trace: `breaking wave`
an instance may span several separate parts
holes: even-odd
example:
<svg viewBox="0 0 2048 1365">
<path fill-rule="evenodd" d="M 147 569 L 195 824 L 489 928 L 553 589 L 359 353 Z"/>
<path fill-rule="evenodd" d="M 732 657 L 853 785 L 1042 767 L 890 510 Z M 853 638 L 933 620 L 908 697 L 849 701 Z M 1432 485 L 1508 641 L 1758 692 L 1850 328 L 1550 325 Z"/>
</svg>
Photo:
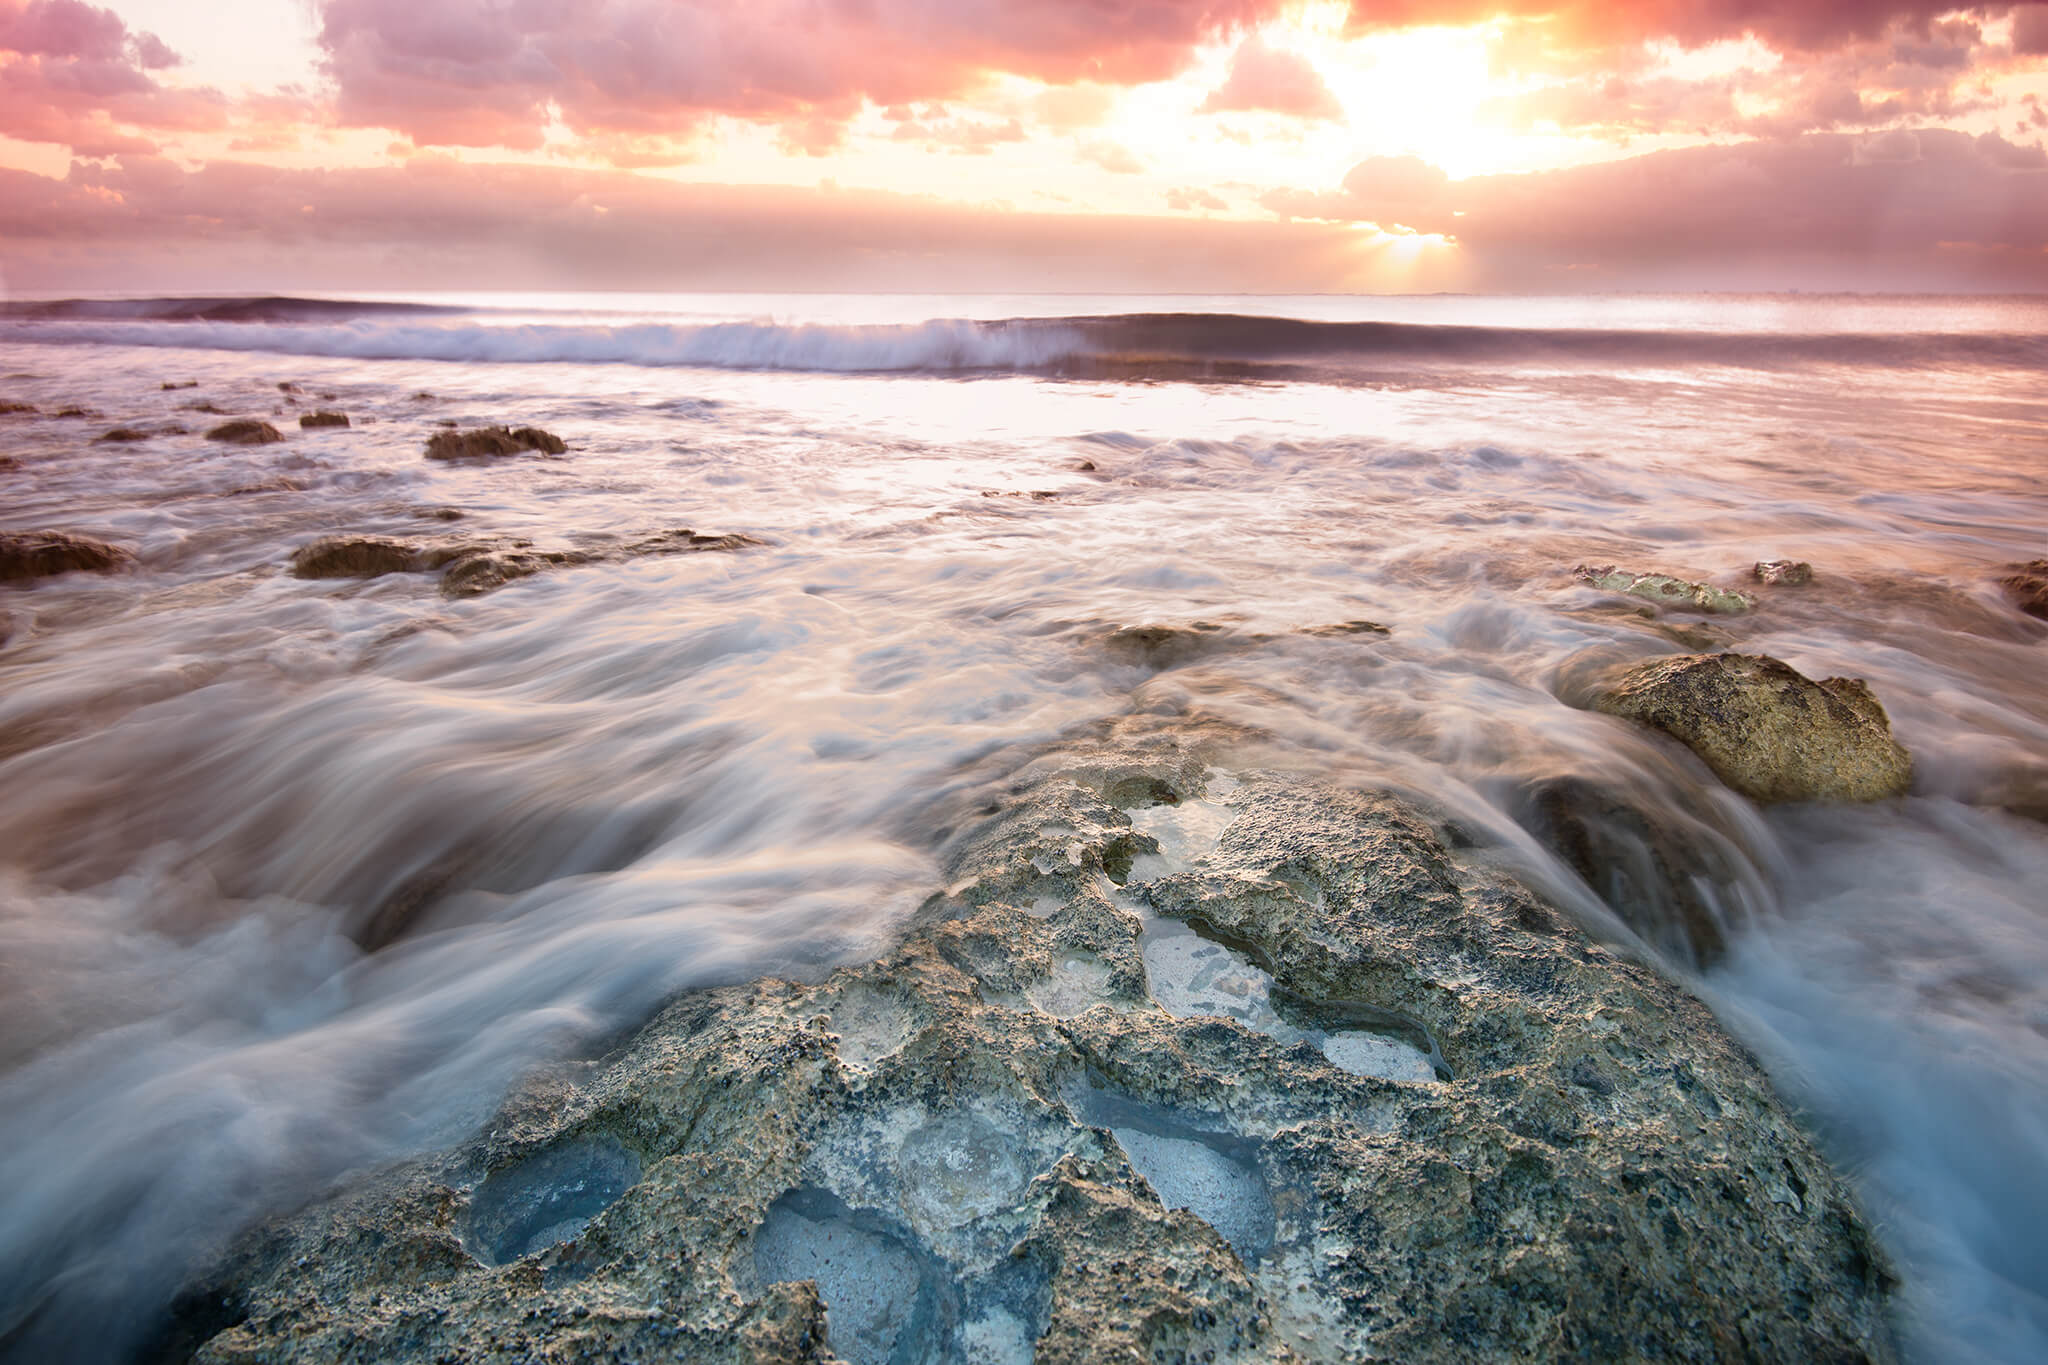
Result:
<svg viewBox="0 0 2048 1365">
<path fill-rule="evenodd" d="M 0 305 L 0 339 L 30 342 L 189 348 L 372 360 L 600 364 L 873 374 L 1027 374 L 1080 379 L 1366 382 L 1411 371 L 1477 366 L 1638 368 L 1720 366 L 1769 370 L 1831 365 L 1884 368 L 2048 368 L 2048 339 L 2036 333 L 1934 332 L 1765 334 L 1721 331 L 1505 327 L 1362 321 L 1334 322 L 1215 313 L 1157 313 L 993 320 L 937 319 L 913 323 L 851 326 L 754 320 L 705 322 L 493 321 L 489 313 L 433 305 L 293 299 L 172 298 L 122 301 L 74 300 Z"/>
</svg>

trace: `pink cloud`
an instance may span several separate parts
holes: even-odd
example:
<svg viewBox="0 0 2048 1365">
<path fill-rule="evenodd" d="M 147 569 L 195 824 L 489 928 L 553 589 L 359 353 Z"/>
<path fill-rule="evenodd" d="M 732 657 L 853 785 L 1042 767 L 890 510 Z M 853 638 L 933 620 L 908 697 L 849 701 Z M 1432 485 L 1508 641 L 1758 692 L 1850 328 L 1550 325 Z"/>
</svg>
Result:
<svg viewBox="0 0 2048 1365">
<path fill-rule="evenodd" d="M 1839 134 L 1681 150 L 1561 171 L 1454 181 L 1414 157 L 1363 161 L 1336 191 L 1267 196 L 1266 204 L 1292 221 L 1241 222 L 1170 213 L 1140 217 L 988 211 L 879 192 L 679 184 L 615 171 L 468 165 L 427 157 L 399 167 L 312 171 L 218 162 L 192 172 L 166 159 L 130 155 L 105 168 L 79 162 L 62 181 L 18 172 L 0 174 L 0 273 L 21 288 L 612 288 L 1309 291 L 1373 286 L 1355 221 L 1453 235 L 1461 288 L 2048 288 L 2048 152 L 2001 138 L 1923 129 L 1863 137 Z"/>
<path fill-rule="evenodd" d="M 1344 110 L 1315 66 L 1302 55 L 1269 47 L 1256 36 L 1243 41 L 1234 54 L 1227 78 L 1197 109 L 1200 113 L 1264 111 L 1309 120 L 1340 120 Z"/>
<path fill-rule="evenodd" d="M 212 91 L 164 88 L 148 72 L 178 63 L 178 56 L 153 34 L 131 32 L 113 11 L 71 0 L 0 0 L 0 133 L 23 141 L 61 144 L 90 157 L 153 150 L 152 133 L 218 129 L 228 122 L 226 102 Z"/>
<path fill-rule="evenodd" d="M 1354 167 L 1336 193 L 1272 193 L 1261 202 L 1279 214 L 1336 221 L 1367 221 L 1453 235 L 1497 286 L 1515 280 L 1521 288 L 1569 269 L 1589 269 L 1613 287 L 1684 287 L 1717 281 L 1714 287 L 1921 287 L 1968 282 L 1935 277 L 1944 252 L 1968 251 L 1979 268 L 1999 270 L 2001 287 L 2036 290 L 2048 285 L 2048 153 L 1998 137 L 1930 128 L 1866 137 L 1818 133 L 1787 140 L 1698 147 L 1555 171 L 1454 181 L 1415 158 L 1373 158 Z"/>
<path fill-rule="evenodd" d="M 1156 0 L 1141 5 L 1095 0 L 973 0 L 969 3 L 905 0 L 823 5 L 807 0 L 514 0 L 323 0 L 321 40 L 344 122 L 395 128 L 422 143 L 536 146 L 552 109 L 575 131 L 674 132 L 712 114 L 803 120 L 820 110 L 948 98 L 975 88 L 994 70 L 1059 82 L 1141 82 L 1174 74 L 1198 45 L 1275 14 L 1284 0 Z"/>
</svg>

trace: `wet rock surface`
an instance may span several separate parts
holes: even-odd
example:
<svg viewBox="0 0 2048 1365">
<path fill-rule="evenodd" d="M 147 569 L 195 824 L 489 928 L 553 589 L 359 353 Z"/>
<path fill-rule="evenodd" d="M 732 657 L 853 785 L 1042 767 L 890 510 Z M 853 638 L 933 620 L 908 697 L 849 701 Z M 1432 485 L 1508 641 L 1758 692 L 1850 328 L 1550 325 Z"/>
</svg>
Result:
<svg viewBox="0 0 2048 1365">
<path fill-rule="evenodd" d="M 1645 799 L 1596 777 L 1561 776 L 1530 783 L 1515 804 L 1520 823 L 1568 866 L 1629 926 L 1676 959 L 1706 966 L 1720 959 L 1748 912 L 1734 838 L 1706 814 L 1662 791 Z"/>
<path fill-rule="evenodd" d="M 1752 568 L 1752 576 L 1761 583 L 1774 586 L 1802 586 L 1810 584 L 1813 578 L 1812 566 L 1806 562 L 1787 560 L 1758 561 Z"/>
<path fill-rule="evenodd" d="M 429 438 L 424 451 L 426 458 L 440 460 L 484 460 L 527 453 L 558 455 L 566 452 L 567 446 L 559 437 L 535 427 L 507 428 L 502 425 L 464 430 L 439 431 Z"/>
<path fill-rule="evenodd" d="M 97 438 L 98 443 L 126 443 L 143 441 L 151 438 L 151 433 L 141 429 L 123 426 L 110 429 Z"/>
<path fill-rule="evenodd" d="M 1614 565 L 1597 566 L 1579 565 L 1572 571 L 1578 580 L 1601 590 L 1632 596 L 1664 606 L 1687 608 L 1712 614 L 1739 615 L 1752 610 L 1756 602 L 1745 594 L 1656 573 L 1639 573 L 1618 569 Z"/>
<path fill-rule="evenodd" d="M 236 445 L 259 445 L 277 442 L 283 439 L 282 434 L 271 424 L 258 420 L 246 419 L 224 423 L 210 429 L 205 433 L 206 439 Z M 203 405 L 194 410 L 208 411 L 212 410 L 209 405 Z"/>
<path fill-rule="evenodd" d="M 301 429 L 311 429 L 333 427 L 348 428 L 351 424 L 350 419 L 343 413 L 323 410 L 300 415 L 298 420 Z"/>
<path fill-rule="evenodd" d="M 742 534 L 705 534 L 682 528 L 662 532 L 611 550 L 537 549 L 529 541 L 486 541 L 422 544 L 381 537 L 351 536 L 326 537 L 299 548 L 291 557 L 293 575 L 305 579 L 366 578 L 405 572 L 440 573 L 440 591 L 451 599 L 474 597 L 553 568 L 615 562 L 644 556 L 729 551 L 761 546 L 767 542 Z M 451 509 L 440 509 L 424 514 L 440 520 L 459 520 L 462 514 Z"/>
<path fill-rule="evenodd" d="M 2008 599 L 2023 612 L 2048 621 L 2048 558 L 2014 566 L 2014 571 L 2000 580 L 2000 586 Z"/>
<path fill-rule="evenodd" d="M 1730 787 L 1759 802 L 1877 800 L 1905 793 L 1913 776 L 1910 754 L 1892 738 L 1884 707 L 1860 679 L 1809 679 L 1781 661 L 1767 656 L 1726 653 L 1677 656 L 1640 665 L 1593 701 L 1594 709 L 1649 725 L 1686 744 Z"/>
<path fill-rule="evenodd" d="M 308 579 L 337 578 L 364 578 L 409 571 L 414 567 L 418 552 L 415 547 L 399 541 L 372 537 L 327 537 L 302 547 L 293 554 L 291 560 L 293 575 Z"/>
<path fill-rule="evenodd" d="M 75 571 L 104 571 L 118 568 L 133 561 L 133 555 L 125 549 L 85 537 L 55 532 L 29 532 L 25 533 L 0 533 L 0 581 L 18 581 L 52 576 Z"/>
<path fill-rule="evenodd" d="M 1201 746 L 1153 735 L 1036 762 L 940 852 L 946 879 L 891 954 L 811 985 L 775 980 L 685 994 L 606 1058 L 535 1072 L 476 1137 L 445 1153 L 362 1179 L 310 1209 L 255 1230 L 191 1293 L 169 1335 L 199 1361 L 995 1361 L 1631 1359 L 1892 1360 L 1888 1271 L 1843 1186 L 1704 1007 L 1666 980 L 1605 950 L 1395 798 L 1276 773 L 1220 773 Z M 1342 1066 L 1312 1040 L 1347 1031 L 1426 1064 Z M 1288 1020 L 1201 1011 L 1256 978 Z M 1177 934 L 1193 949 L 1151 950 Z"/>
</svg>

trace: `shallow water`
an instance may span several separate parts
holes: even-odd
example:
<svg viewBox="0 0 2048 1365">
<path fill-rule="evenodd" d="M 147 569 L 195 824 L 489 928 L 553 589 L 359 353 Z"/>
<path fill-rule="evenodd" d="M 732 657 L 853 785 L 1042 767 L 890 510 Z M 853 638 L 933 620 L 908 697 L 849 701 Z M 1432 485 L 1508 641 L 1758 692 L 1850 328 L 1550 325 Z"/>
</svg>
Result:
<svg viewBox="0 0 2048 1365">
<path fill-rule="evenodd" d="M 2001 600 L 2000 566 L 2048 554 L 2043 305 L 2030 301 L 493 299 L 500 311 L 175 321 L 121 309 L 0 321 L 0 396 L 41 411 L 0 417 L 0 529 L 69 529 L 133 548 L 134 571 L 1 586 L 0 707 L 0 1326 L 21 1353 L 56 1340 L 122 1349 L 191 1265 L 250 1218 L 300 1200 L 349 1168 L 458 1138 L 534 1060 L 583 1050 L 681 987 L 775 972 L 813 977 L 876 951 L 934 883 L 950 792 L 1088 722 L 1133 712 L 1233 722 L 1257 734 L 1239 758 L 1400 788 L 1455 817 L 1495 857 L 1610 937 L 1632 932 L 1523 829 L 1533 782 L 1594 777 L 1714 840 L 1727 874 L 1706 890 L 1731 946 L 1698 984 L 1850 1169 L 1904 1272 L 1919 1359 L 2048 1357 L 2048 777 L 2048 630 Z M 1912 797 L 1872 808 L 1756 810 L 1666 743 L 1567 704 L 1603 666 L 1677 649 L 1702 617 L 1637 609 L 1571 579 L 1576 563 L 1614 563 L 1739 586 L 1751 561 L 1812 560 L 1811 587 L 1762 590 L 1758 613 L 1707 622 L 1718 642 L 1869 680 L 1919 764 Z M 761 537 L 766 548 L 566 567 L 457 603 L 422 575 L 307 583 L 285 571 L 293 547 L 336 531 L 598 551 L 676 526 Z M 446 466 L 419 457 L 435 421 L 537 423 L 570 441 L 567 457 Z M 1308 356 L 1299 337 L 1218 324 L 1172 355 L 1133 352 L 1126 313 L 1171 342 L 1176 310 L 1426 332 L 1350 332 Z M 207 443 L 197 403 L 277 421 L 289 439 L 248 449 Z M 1114 648 L 1118 626 L 1213 624 L 1167 654 Z M 348 412 L 353 428 L 299 431 L 292 416 L 317 406 Z M 163 433 L 130 445 L 92 441 L 116 424 Z M 1062 320 L 990 334 L 967 318 Z"/>
</svg>

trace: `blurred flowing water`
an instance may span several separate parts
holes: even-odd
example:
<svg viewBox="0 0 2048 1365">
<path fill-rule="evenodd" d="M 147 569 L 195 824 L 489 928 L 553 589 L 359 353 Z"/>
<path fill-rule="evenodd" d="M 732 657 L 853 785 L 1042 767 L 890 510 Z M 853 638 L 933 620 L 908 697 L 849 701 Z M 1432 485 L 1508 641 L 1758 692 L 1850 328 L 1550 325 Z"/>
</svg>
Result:
<svg viewBox="0 0 2048 1365">
<path fill-rule="evenodd" d="M 460 1138 L 525 1067 L 592 1048 L 681 988 L 776 973 L 812 977 L 876 952 L 938 882 L 953 792 L 1096 721 L 1133 714 L 1242 726 L 1243 760 L 1399 788 L 1460 819 L 1494 857 L 1611 938 L 1635 933 L 1528 831 L 1546 783 L 1595 782 L 1717 852 L 1703 884 L 1728 951 L 1697 974 L 1655 922 L 1635 924 L 1760 1056 L 1857 1184 L 1904 1273 L 1910 1342 L 1921 1360 L 2048 1358 L 2048 628 L 2000 598 L 2004 566 L 2048 554 L 2048 307 L 2036 300 L 550 298 L 20 303 L 0 310 L 0 397 L 38 409 L 0 417 L 0 530 L 73 530 L 134 549 L 133 571 L 0 586 L 0 1192 L 0 1355 L 120 1359 L 187 1274 L 253 1218 L 294 1206 L 350 1170 Z M 1919 765 L 1911 797 L 1864 808 L 1752 808 L 1673 745 L 1569 704 L 1604 667 L 1706 643 L 1777 655 L 1809 674 L 1866 677 Z M 600 551 L 681 526 L 759 537 L 765 548 L 560 568 L 469 601 L 444 600 L 427 574 L 309 583 L 286 571 L 294 547 L 336 532 Z M 1810 559 L 1817 577 L 1740 618 L 1650 617 L 1571 578 L 1576 563 L 1614 563 L 1739 586 L 1753 560 Z M 449 465 L 420 458 L 443 420 L 543 425 L 571 442 L 567 457 Z M 259 448 L 208 443 L 196 404 L 277 421 L 289 439 Z M 1119 627 L 1204 623 L 1167 657 L 1111 647 Z M 293 415 L 319 406 L 349 413 L 351 428 L 299 431 Z M 92 439 L 117 424 L 155 433 L 122 445 Z"/>
</svg>

